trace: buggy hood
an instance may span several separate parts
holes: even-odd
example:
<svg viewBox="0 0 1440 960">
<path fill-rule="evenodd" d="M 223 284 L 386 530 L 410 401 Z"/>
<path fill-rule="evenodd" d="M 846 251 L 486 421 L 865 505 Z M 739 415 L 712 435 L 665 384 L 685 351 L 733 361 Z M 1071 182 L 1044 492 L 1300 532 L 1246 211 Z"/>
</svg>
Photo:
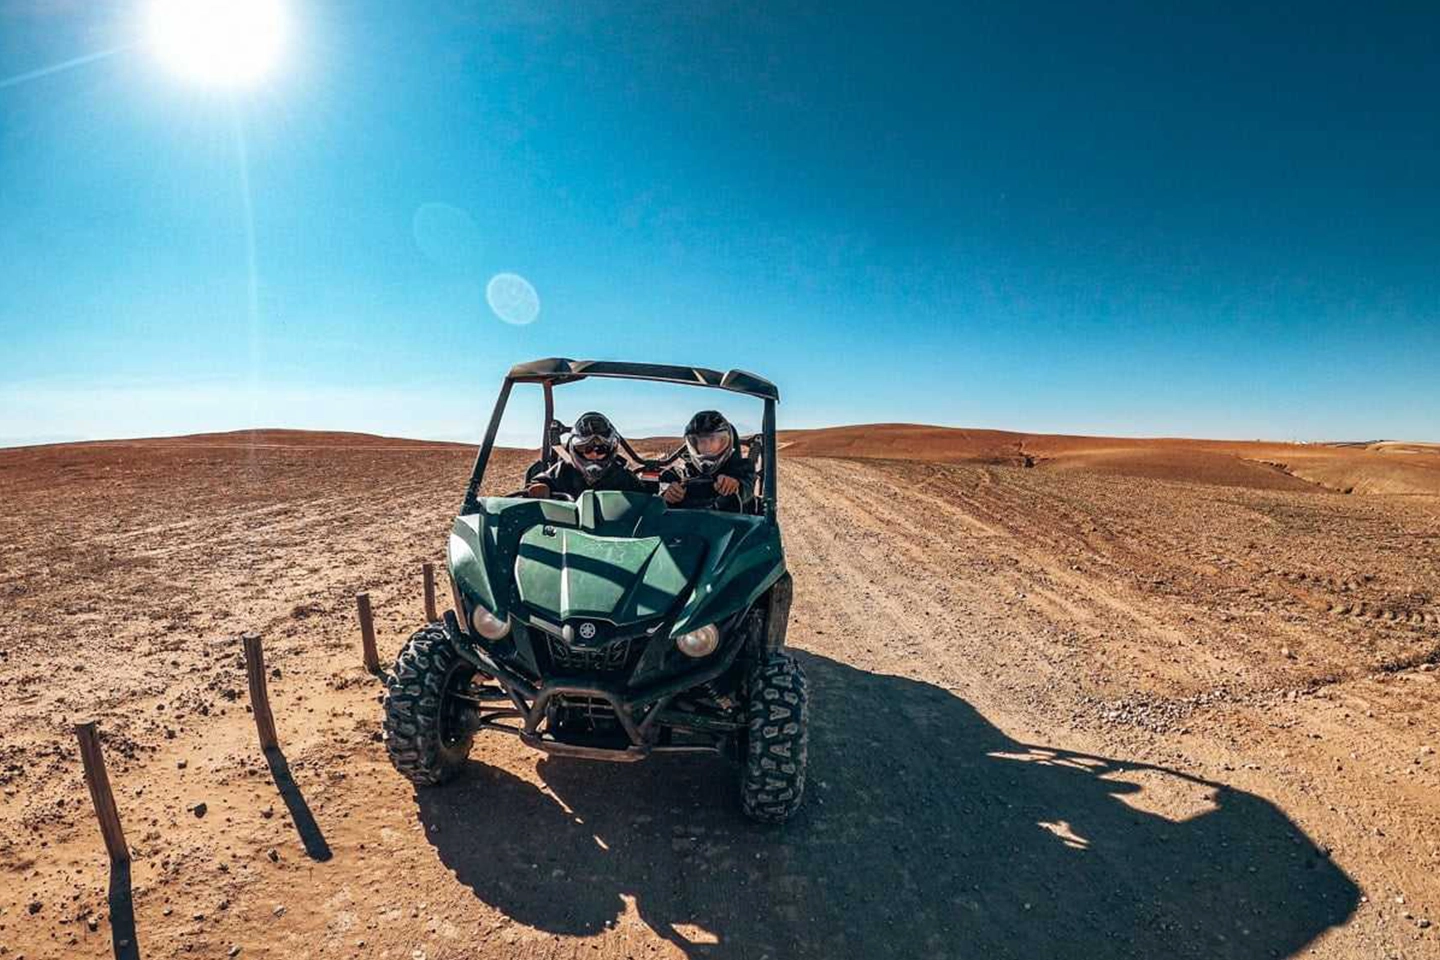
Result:
<svg viewBox="0 0 1440 960">
<path fill-rule="evenodd" d="M 777 526 L 763 517 L 698 510 L 670 510 L 659 497 L 644 493 L 587 491 L 575 502 L 505 498 L 482 498 L 477 511 L 457 518 L 449 543 L 449 567 L 458 596 L 471 606 L 478 603 L 498 616 L 561 625 L 577 619 L 606 621 L 620 628 L 673 619 L 671 632 L 683 632 L 720 620 L 746 607 L 783 573 L 784 567 Z"/>
</svg>

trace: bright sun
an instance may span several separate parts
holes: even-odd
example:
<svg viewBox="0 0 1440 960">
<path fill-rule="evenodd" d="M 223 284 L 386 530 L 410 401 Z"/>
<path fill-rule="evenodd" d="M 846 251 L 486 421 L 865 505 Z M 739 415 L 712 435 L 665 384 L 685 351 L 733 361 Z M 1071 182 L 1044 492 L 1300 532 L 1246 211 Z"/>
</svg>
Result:
<svg viewBox="0 0 1440 960">
<path fill-rule="evenodd" d="M 281 0 L 151 0 L 147 29 L 148 42 L 159 58 L 169 69 L 187 80 L 211 86 L 240 87 L 252 85 L 270 73 L 278 61 L 287 37 L 289 24 Z"/>
</svg>

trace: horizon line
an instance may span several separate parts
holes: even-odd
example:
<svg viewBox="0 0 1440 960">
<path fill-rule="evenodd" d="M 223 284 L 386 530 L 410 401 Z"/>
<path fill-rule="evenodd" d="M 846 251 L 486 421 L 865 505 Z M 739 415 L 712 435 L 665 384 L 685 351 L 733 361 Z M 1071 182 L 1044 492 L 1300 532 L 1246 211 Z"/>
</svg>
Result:
<svg viewBox="0 0 1440 960">
<path fill-rule="evenodd" d="M 1383 437 L 1360 439 L 1277 439 L 1261 437 L 1204 437 L 1194 436 L 1046 432 L 993 427 L 893 421 L 877 421 L 779 428 L 777 434 L 853 429 L 912 428 L 947 431 L 1003 433 L 1021 437 L 1042 437 L 1163 442 L 1279 444 L 1301 446 L 1366 446 L 1385 443 L 1400 444 L 1440 445 L 1440 441 Z M 29 436 L 0 437 L 0 449 L 12 449 L 178 440 L 194 438 L 237 436 L 256 433 L 332 434 L 416 443 L 469 447 L 478 447 L 481 439 L 464 439 L 453 436 L 413 436 L 344 429 L 301 427 L 264 426 L 208 431 L 204 430 L 170 434 L 112 436 L 93 437 L 89 436 L 44 434 Z M 499 448 L 520 450 L 539 449 L 534 445 L 496 444 Z M 631 439 L 644 440 L 650 437 L 637 437 Z"/>
</svg>

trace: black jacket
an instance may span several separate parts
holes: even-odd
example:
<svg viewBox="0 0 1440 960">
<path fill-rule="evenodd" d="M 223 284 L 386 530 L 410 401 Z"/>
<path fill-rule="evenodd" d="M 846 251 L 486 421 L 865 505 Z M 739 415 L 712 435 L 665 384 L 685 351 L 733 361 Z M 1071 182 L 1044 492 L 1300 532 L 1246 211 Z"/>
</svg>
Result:
<svg viewBox="0 0 1440 960">
<path fill-rule="evenodd" d="M 632 473 L 620 459 L 615 460 L 606 471 L 593 483 L 587 483 L 583 472 L 568 461 L 560 458 L 550 468 L 532 477 L 531 483 L 541 482 L 546 484 L 553 493 L 563 493 L 575 498 L 586 490 L 648 492 L 642 481 Z"/>
<path fill-rule="evenodd" d="M 724 497 L 714 503 L 713 509 L 731 512 L 740 512 L 754 497 L 756 473 L 753 464 L 736 449 L 720 468 L 716 475 L 730 476 L 739 482 L 740 488 L 736 494 Z M 658 479 L 662 490 L 667 483 L 683 482 L 703 474 L 688 459 L 682 458 L 660 474 Z M 687 487 L 685 497 L 676 508 L 692 508 L 709 502 L 714 495 L 713 488 L 707 484 Z"/>
</svg>

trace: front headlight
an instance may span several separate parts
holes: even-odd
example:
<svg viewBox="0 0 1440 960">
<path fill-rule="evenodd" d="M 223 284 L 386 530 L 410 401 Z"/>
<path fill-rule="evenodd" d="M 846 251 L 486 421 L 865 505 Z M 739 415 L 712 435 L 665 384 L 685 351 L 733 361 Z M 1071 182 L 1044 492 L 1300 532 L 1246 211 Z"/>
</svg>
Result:
<svg viewBox="0 0 1440 960">
<path fill-rule="evenodd" d="M 471 622 L 476 632 L 482 637 L 489 640 L 498 640 L 507 635 L 511 628 L 511 624 L 508 618 L 502 620 L 481 606 L 477 605 L 471 615 Z"/>
<path fill-rule="evenodd" d="M 712 624 L 700 628 L 694 631 L 679 635 L 675 639 L 677 647 L 682 653 L 694 658 L 704 657 L 714 652 L 718 646 L 720 635 L 719 629 Z"/>
</svg>

